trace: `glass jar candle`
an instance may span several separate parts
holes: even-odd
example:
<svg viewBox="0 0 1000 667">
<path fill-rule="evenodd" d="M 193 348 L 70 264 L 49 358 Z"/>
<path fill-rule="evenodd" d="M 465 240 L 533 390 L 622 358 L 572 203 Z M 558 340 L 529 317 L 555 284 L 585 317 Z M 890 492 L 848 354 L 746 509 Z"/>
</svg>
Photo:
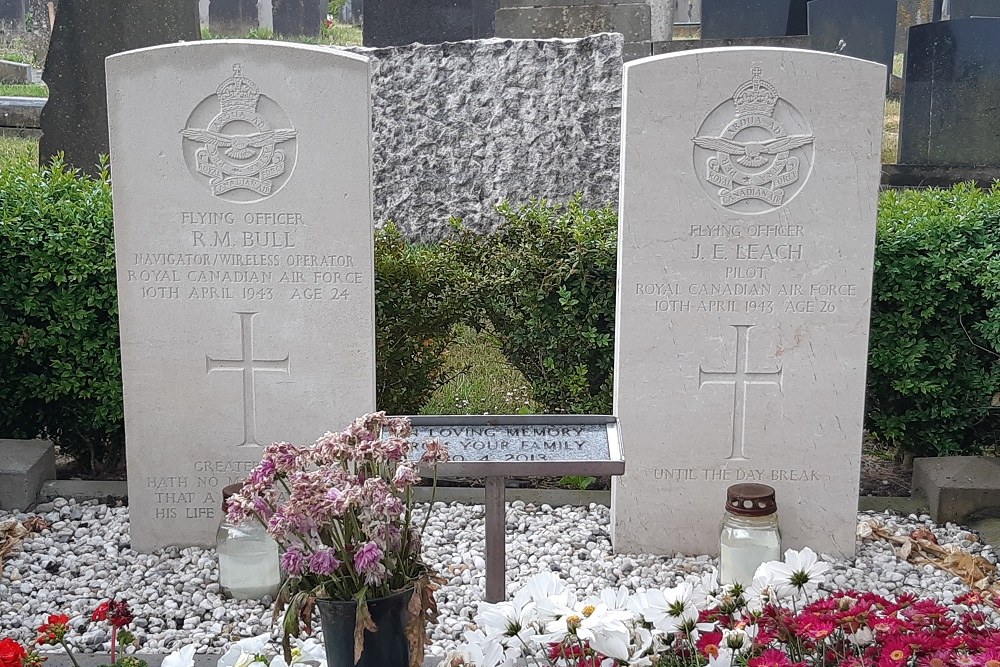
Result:
<svg viewBox="0 0 1000 667">
<path fill-rule="evenodd" d="M 745 589 L 752 584 L 753 576 L 759 565 L 767 561 L 780 560 L 781 552 L 781 542 L 774 489 L 767 485 L 751 483 L 731 485 L 727 491 L 726 509 L 720 535 L 720 582 L 724 587 L 739 582 Z"/>
<path fill-rule="evenodd" d="M 225 594 L 235 599 L 259 599 L 267 595 L 276 597 L 280 584 L 280 575 L 277 543 L 268 535 L 265 528 L 255 519 L 251 518 L 239 524 L 230 523 L 225 515 L 228 499 L 241 488 L 242 484 L 226 486 L 223 491 L 223 519 L 217 533 L 217 553 L 219 561 L 219 582 Z"/>
</svg>

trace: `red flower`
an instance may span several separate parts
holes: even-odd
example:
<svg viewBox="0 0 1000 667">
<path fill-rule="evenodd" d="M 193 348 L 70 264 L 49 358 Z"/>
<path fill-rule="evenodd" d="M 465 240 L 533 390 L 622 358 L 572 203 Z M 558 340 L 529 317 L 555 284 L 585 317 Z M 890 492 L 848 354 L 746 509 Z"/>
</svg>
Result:
<svg viewBox="0 0 1000 667">
<path fill-rule="evenodd" d="M 67 615 L 62 614 L 48 615 L 47 623 L 41 625 L 38 629 L 39 635 L 36 642 L 40 644 L 56 644 L 61 642 L 69 630 L 68 624 L 70 619 Z"/>
<path fill-rule="evenodd" d="M 109 610 L 111 602 L 109 599 L 100 603 L 92 614 L 91 618 L 91 622 L 107 620 Z"/>
<path fill-rule="evenodd" d="M 119 629 L 128 625 L 134 618 L 128 603 L 124 601 L 106 600 L 98 605 L 91 617 L 91 621 L 103 621 L 108 620 L 114 628 Z"/>
<path fill-rule="evenodd" d="M 21 667 L 21 660 L 27 656 L 25 649 L 17 642 L 9 638 L 0 639 L 0 667 Z"/>
<path fill-rule="evenodd" d="M 748 661 L 748 667 L 791 667 L 792 664 L 788 656 L 782 651 L 775 649 L 767 649 L 759 656 Z"/>
</svg>

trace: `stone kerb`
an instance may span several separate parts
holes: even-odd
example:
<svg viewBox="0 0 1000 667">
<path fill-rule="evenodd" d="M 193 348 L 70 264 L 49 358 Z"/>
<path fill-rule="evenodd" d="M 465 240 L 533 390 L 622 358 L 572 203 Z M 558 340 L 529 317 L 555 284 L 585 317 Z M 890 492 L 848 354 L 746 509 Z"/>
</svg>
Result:
<svg viewBox="0 0 1000 667">
<path fill-rule="evenodd" d="M 330 428 L 374 409 L 374 275 L 370 145 L 370 72 L 368 59 L 319 47 L 243 40 L 214 40 L 137 50 L 107 59 L 116 254 L 132 545 L 137 549 L 214 544 L 222 503 L 221 488 L 242 479 L 260 462 L 262 446 L 275 441 L 310 442 Z"/>
<path fill-rule="evenodd" d="M 631 553 L 718 553 L 718 526 L 729 485 L 740 482 L 763 482 L 776 488 L 784 545 L 848 557 L 854 553 L 885 75 L 885 66 L 844 56 L 808 51 L 759 47 L 704 50 L 653 57 L 625 65 L 614 398 L 628 464 L 624 477 L 614 479 L 612 513 L 614 550 Z"/>
</svg>

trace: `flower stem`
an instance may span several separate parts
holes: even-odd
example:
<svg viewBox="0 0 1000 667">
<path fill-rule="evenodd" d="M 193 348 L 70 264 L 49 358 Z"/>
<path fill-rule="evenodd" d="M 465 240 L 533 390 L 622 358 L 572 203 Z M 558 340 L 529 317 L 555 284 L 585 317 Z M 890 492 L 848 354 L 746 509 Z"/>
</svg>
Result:
<svg viewBox="0 0 1000 667">
<path fill-rule="evenodd" d="M 60 640 L 59 642 L 66 652 L 67 656 L 69 657 L 74 667 L 80 667 L 79 664 L 65 640 Z"/>
</svg>

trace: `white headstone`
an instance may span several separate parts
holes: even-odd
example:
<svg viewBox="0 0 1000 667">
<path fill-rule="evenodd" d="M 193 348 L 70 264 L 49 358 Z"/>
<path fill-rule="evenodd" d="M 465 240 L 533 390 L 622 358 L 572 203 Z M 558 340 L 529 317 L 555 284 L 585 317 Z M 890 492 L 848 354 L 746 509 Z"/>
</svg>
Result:
<svg viewBox="0 0 1000 667">
<path fill-rule="evenodd" d="M 203 27 L 209 27 L 209 10 L 210 0 L 199 0 L 199 9 L 200 25 Z"/>
<path fill-rule="evenodd" d="M 370 147 L 369 64 L 366 58 L 317 47 L 239 40 L 223 40 L 148 48 L 111 56 L 107 61 L 110 133 L 132 546 L 143 551 L 167 545 L 212 545 L 221 514 L 221 487 L 244 478 L 271 441 L 306 443 L 374 408 L 374 282 Z"/>
<path fill-rule="evenodd" d="M 776 488 L 783 545 L 841 555 L 854 554 L 872 271 L 884 99 L 884 67 L 875 63 L 819 52 L 766 48 L 728 48 L 661 56 L 625 64 L 620 212 L 615 406 L 627 459 L 625 476 L 615 480 L 612 511 L 615 549 L 621 552 L 718 554 L 718 532 L 729 484 L 760 481 Z"/>
<path fill-rule="evenodd" d="M 273 30 L 273 4 L 272 0 L 258 0 L 257 4 L 258 14 L 258 24 L 260 28 L 264 28 L 269 30 Z"/>
</svg>

